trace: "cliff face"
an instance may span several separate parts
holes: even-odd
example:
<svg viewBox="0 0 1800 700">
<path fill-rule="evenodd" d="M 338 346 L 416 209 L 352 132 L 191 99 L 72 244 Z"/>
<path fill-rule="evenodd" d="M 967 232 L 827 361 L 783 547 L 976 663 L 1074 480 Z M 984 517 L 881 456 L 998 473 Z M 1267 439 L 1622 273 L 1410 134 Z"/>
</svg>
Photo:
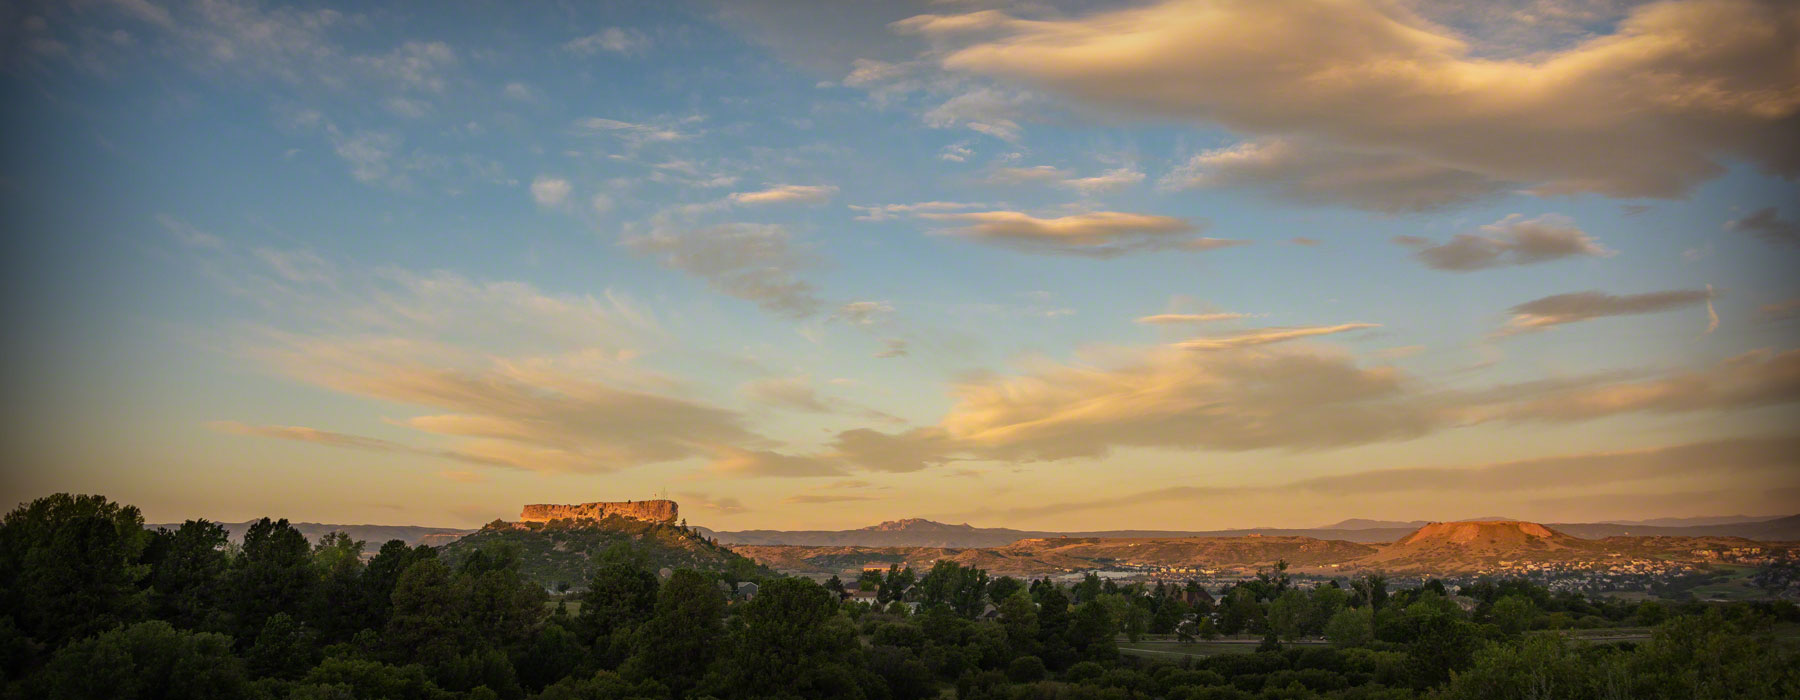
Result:
<svg viewBox="0 0 1800 700">
<path fill-rule="evenodd" d="M 558 504 L 537 504 L 524 506 L 519 520 L 526 522 L 544 522 L 556 519 L 601 519 L 610 515 L 614 515 L 653 522 L 672 523 L 678 519 L 678 504 L 669 500 L 649 500 L 630 502 L 598 502 L 568 505 Z"/>
</svg>

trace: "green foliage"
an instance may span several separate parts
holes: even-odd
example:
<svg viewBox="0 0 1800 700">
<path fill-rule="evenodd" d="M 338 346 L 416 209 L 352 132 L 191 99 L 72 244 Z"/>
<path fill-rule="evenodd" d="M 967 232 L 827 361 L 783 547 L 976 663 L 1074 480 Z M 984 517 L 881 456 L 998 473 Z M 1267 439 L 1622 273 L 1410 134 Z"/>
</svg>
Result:
<svg viewBox="0 0 1800 700">
<path fill-rule="evenodd" d="M 253 638 L 271 616 L 280 612 L 299 610 L 309 603 L 320 582 L 312 561 L 311 546 L 302 534 L 284 519 L 273 521 L 265 517 L 252 524 L 246 532 L 242 550 L 227 577 L 227 604 L 236 621 L 236 637 Z"/>
<path fill-rule="evenodd" d="M 219 610 L 225 578 L 232 563 L 227 553 L 228 533 L 223 526 L 204 520 L 188 520 L 174 531 L 160 530 L 154 533 L 144 559 L 152 567 L 149 578 L 151 614 L 156 618 L 168 621 L 180 628 L 222 630 L 226 628 Z"/>
<path fill-rule="evenodd" d="M 726 603 L 725 598 L 712 579 L 691 570 L 678 570 L 657 591 L 652 615 L 636 629 L 632 645 L 633 655 L 626 667 L 628 677 L 656 679 L 678 696 L 700 683 L 715 657 L 724 633 L 722 622 Z"/>
<path fill-rule="evenodd" d="M 1172 631 L 1183 641 L 1217 636 L 1204 604 L 1189 607 L 1186 587 L 1085 579 L 1071 591 L 1048 581 L 1018 582 L 946 561 L 918 578 L 901 566 L 867 577 L 889 596 L 887 609 L 842 600 L 839 591 L 801 579 L 766 579 L 754 599 L 728 599 L 725 588 L 746 570 L 676 570 L 659 580 L 654 547 L 615 541 L 596 555 L 578 597 L 551 602 L 542 584 L 524 574 L 531 551 L 507 537 L 440 559 L 434 549 L 387 542 L 365 566 L 361 543 L 334 533 L 311 545 L 282 521 L 258 521 L 241 552 L 226 546 L 219 526 L 196 520 L 172 531 L 134 534 L 135 511 L 115 504 L 63 496 L 15 511 L 0 528 L 0 555 L 9 567 L 36 557 L 69 555 L 79 561 L 53 570 L 70 578 L 65 591 L 16 568 L 0 570 L 7 611 L 0 619 L 0 698 L 252 698 L 272 700 L 475 700 L 857 698 L 904 700 L 935 698 L 1267 698 L 1775 698 L 1800 697 L 1800 660 L 1790 639 L 1776 639 L 1770 625 L 1800 623 L 1800 609 L 1788 603 L 1652 605 L 1558 593 L 1521 581 L 1479 581 L 1458 592 L 1475 600 L 1472 615 L 1452 601 L 1440 581 L 1391 591 L 1378 575 L 1302 591 L 1279 566 L 1223 591 L 1217 621 L 1264 636 L 1260 654 L 1241 642 L 1170 660 L 1119 655 L 1118 639 Z M 1661 623 L 1644 643 L 1592 643 L 1545 628 L 1641 623 Z M 26 599 L 47 605 L 30 624 L 65 619 L 91 632 L 37 637 L 16 619 Z M 974 615 L 994 599 L 999 609 L 995 620 Z M 900 600 L 918 600 L 915 615 Z"/>
<path fill-rule="evenodd" d="M 620 544 L 636 550 L 644 568 L 653 572 L 663 568 L 726 572 L 731 580 L 758 580 L 772 576 L 773 572 L 740 555 L 705 539 L 694 531 L 674 525 L 614 516 L 599 520 L 557 520 L 546 523 L 502 523 L 489 526 L 443 547 L 443 557 L 454 566 L 477 551 L 494 551 L 497 545 L 514 549 L 522 577 L 548 591 L 563 583 L 577 588 L 592 578 L 609 549 Z"/>
<path fill-rule="evenodd" d="M 9 513 L 0 524 L 0 614 L 9 615 L 29 637 L 55 645 L 140 619 L 145 610 L 145 597 L 138 585 L 151 568 L 138 562 L 153 537 L 143 529 L 143 518 L 136 507 L 122 506 L 96 495 L 57 494 L 36 500 Z"/>
<path fill-rule="evenodd" d="M 217 633 L 198 633 L 179 630 L 162 621 L 145 621 L 72 643 L 55 654 L 31 683 L 33 697 L 59 700 L 133 698 L 140 700 L 192 698 L 217 698 L 221 700 L 248 697 L 248 687 L 243 662 L 232 654 L 232 638 Z"/>
<path fill-rule="evenodd" d="M 1360 647 L 1369 645 L 1374 640 L 1374 610 L 1368 606 L 1359 608 L 1346 608 L 1335 613 L 1325 626 L 1324 634 L 1336 647 Z"/>
</svg>

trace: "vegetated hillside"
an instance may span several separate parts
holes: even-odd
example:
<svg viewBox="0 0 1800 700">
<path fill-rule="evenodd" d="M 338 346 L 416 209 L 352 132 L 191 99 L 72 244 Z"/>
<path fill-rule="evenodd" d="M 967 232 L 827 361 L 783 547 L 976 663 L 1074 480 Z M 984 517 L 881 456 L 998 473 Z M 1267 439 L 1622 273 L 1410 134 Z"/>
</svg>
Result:
<svg viewBox="0 0 1800 700">
<path fill-rule="evenodd" d="M 702 531 L 725 545 L 789 545 L 831 547 L 932 547 L 957 549 L 1001 547 L 1023 539 L 1069 538 L 1142 539 L 1266 536 L 1296 536 L 1357 542 L 1390 542 L 1411 532 L 1416 525 L 1377 527 L 1360 526 L 1310 529 L 1254 528 L 1206 531 L 1140 530 L 1082 531 L 1063 532 L 974 527 L 966 524 L 954 525 L 912 518 L 849 530 L 821 530 L 787 531 L 776 530 Z"/>
<path fill-rule="evenodd" d="M 564 584 L 580 590 L 592 576 L 602 553 L 617 543 L 626 543 L 640 551 L 652 567 L 730 573 L 742 578 L 766 576 L 772 572 L 722 546 L 714 544 L 694 530 L 679 526 L 614 516 L 599 520 L 554 520 L 547 522 L 511 522 L 497 521 L 444 547 L 442 556 L 453 564 L 472 551 L 497 546 L 517 548 L 524 576 L 550 589 Z"/>
<path fill-rule="evenodd" d="M 367 543 L 366 552 L 372 553 L 387 541 L 397 539 L 411 546 L 421 545 L 441 546 L 475 531 L 467 529 L 409 526 L 377 525 L 355 525 L 300 522 L 290 522 L 291 526 L 303 534 L 310 541 L 316 541 L 322 536 L 331 532 L 343 532 L 352 538 Z M 231 542 L 241 543 L 244 535 L 255 520 L 236 523 L 218 523 L 227 530 Z M 145 525 L 149 529 L 165 528 L 173 531 L 180 527 L 181 523 Z"/>
<path fill-rule="evenodd" d="M 1251 528 L 1205 531 L 1133 530 L 1059 532 L 976 527 L 965 524 L 946 524 L 914 517 L 851 530 L 815 530 L 793 531 L 769 530 L 722 531 L 700 530 L 704 534 L 728 545 L 792 545 L 830 547 L 930 547 L 960 549 L 1001 547 L 1023 539 L 1059 538 L 1176 538 L 1270 536 L 1294 536 L 1365 543 L 1389 543 L 1407 536 L 1427 522 L 1350 519 L 1323 528 Z M 1573 536 L 1591 539 L 1613 536 L 1734 536 L 1766 541 L 1800 540 L 1800 515 L 1760 521 L 1674 526 L 1602 523 L 1548 524 L 1550 528 Z M 1509 518 L 1472 518 L 1476 521 L 1514 521 Z"/>
<path fill-rule="evenodd" d="M 1237 568 L 1267 566 L 1283 559 L 1295 567 L 1322 566 L 1376 553 L 1374 546 L 1341 540 L 1324 540 L 1310 537 L 1249 535 L 1237 537 L 1145 538 L 1058 538 L 1023 540 L 998 551 L 1028 553 L 1040 557 L 1051 556 L 1090 561 L 1099 565 L 1162 566 L 1212 568 Z"/>
<path fill-rule="evenodd" d="M 1204 568 L 1253 568 L 1284 560 L 1295 566 L 1322 566 L 1372 554 L 1376 548 L 1352 542 L 1319 540 L 1314 538 L 1249 536 L 1222 538 L 1032 538 L 993 548 L 891 547 L 813 547 L 786 545 L 736 545 L 733 550 L 778 570 L 811 573 L 846 573 L 869 565 L 884 566 L 900 563 L 924 569 L 936 560 L 949 560 L 1001 574 L 1031 576 L 1121 566 L 1162 566 Z"/>
</svg>

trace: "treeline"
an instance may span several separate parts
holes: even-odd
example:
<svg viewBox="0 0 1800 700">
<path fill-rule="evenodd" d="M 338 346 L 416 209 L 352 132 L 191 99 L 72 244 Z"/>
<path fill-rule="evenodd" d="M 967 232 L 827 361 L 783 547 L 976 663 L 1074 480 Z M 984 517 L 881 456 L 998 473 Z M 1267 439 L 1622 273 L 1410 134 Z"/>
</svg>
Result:
<svg viewBox="0 0 1800 700">
<path fill-rule="evenodd" d="M 1632 604 L 1555 594 L 1523 581 L 1482 581 L 1453 595 L 1437 582 L 1393 591 L 1379 575 L 1300 590 L 1280 566 L 1221 592 L 1188 585 L 1121 585 L 1091 577 L 1073 586 L 1000 577 L 945 561 L 922 573 L 900 568 L 822 585 L 800 578 L 766 578 L 752 597 L 718 575 L 683 569 L 661 577 L 627 545 L 609 549 L 583 590 L 556 599 L 520 575 L 518 557 L 505 547 L 474 550 L 450 565 L 433 549 L 390 541 L 366 558 L 363 543 L 335 533 L 312 543 L 284 521 L 258 521 L 237 546 L 217 524 L 193 520 L 173 530 L 146 531 L 138 510 L 96 497 L 58 494 L 21 506 L 0 523 L 0 688 L 6 698 L 183 698 L 332 700 L 865 698 L 869 700 L 1151 698 L 1800 698 L 1800 657 L 1770 630 L 1797 617 L 1793 605 Z M 1196 641 L 1225 634 L 1258 635 L 1257 652 L 1150 660 L 1121 654 L 1120 645 L 1151 634 Z M 1644 644 L 1571 642 L 1548 628 L 1656 623 L 1654 636 Z M 875 591 L 874 602 L 860 602 L 852 588 Z"/>
</svg>

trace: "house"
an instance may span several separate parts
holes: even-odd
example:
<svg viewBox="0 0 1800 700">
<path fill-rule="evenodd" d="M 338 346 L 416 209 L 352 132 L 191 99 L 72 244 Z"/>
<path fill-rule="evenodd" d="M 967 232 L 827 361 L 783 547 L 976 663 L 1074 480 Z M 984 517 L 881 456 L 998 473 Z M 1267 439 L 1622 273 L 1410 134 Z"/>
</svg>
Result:
<svg viewBox="0 0 1800 700">
<path fill-rule="evenodd" d="M 1199 606 L 1212 607 L 1215 603 L 1213 596 L 1207 592 L 1203 586 L 1194 586 L 1178 589 L 1174 595 L 1191 607 Z"/>
<path fill-rule="evenodd" d="M 737 585 L 735 593 L 736 597 L 746 600 L 750 600 L 755 596 L 759 589 L 758 583 L 750 582 L 745 582 Z"/>
</svg>

